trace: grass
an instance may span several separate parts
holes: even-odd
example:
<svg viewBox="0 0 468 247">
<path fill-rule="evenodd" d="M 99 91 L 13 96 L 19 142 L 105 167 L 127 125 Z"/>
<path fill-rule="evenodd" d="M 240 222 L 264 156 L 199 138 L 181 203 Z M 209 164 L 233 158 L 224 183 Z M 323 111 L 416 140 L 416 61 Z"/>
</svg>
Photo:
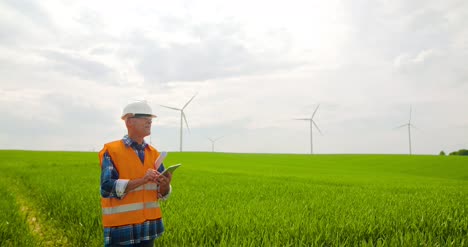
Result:
<svg viewBox="0 0 468 247">
<path fill-rule="evenodd" d="M 173 180 L 173 193 L 168 201 L 162 204 L 166 231 L 163 237 L 156 241 L 157 245 L 168 246 L 468 246 L 468 159 L 464 157 L 377 155 L 313 155 L 192 153 L 170 153 L 166 161 L 166 166 L 181 162 L 183 166 L 176 171 Z M 54 233 L 47 237 L 63 235 L 64 243 L 71 245 L 101 246 L 103 242 L 100 216 L 99 189 L 99 167 L 96 153 L 0 151 L 0 176 L 10 181 L 5 187 L 16 184 L 21 188 L 7 198 L 6 202 L 14 201 L 16 196 L 27 198 Z M 9 210 L 7 216 L 0 216 L 1 224 L 9 218 L 16 228 L 7 228 L 14 233 L 27 230 L 27 222 L 21 220 L 21 214 L 16 213 L 19 209 L 2 203 L 0 208 L 2 212 Z M 30 246 L 31 237 L 15 243 Z M 2 226 L 0 234 L 10 234 Z M 47 242 L 39 242 L 36 246 L 47 245 Z"/>
<path fill-rule="evenodd" d="M 9 184 L 6 184 L 4 178 L 0 182 L 0 194 L 3 196 L 0 196 L 0 208 L 1 212 L 0 217 L 0 246 L 32 246 L 35 242 L 34 238 L 30 232 L 29 227 L 27 221 L 27 212 L 23 212 L 18 204 L 15 199 L 15 195 L 10 191 L 8 189 Z"/>
</svg>

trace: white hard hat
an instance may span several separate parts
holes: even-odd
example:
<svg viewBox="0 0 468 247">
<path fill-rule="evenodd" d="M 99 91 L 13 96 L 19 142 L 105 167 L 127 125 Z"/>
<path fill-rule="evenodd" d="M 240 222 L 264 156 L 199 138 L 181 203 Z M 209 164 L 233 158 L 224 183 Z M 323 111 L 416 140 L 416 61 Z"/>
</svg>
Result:
<svg viewBox="0 0 468 247">
<path fill-rule="evenodd" d="M 121 117 L 123 121 L 124 120 L 128 117 L 133 117 L 137 116 L 146 117 L 151 117 L 155 118 L 157 116 L 153 114 L 152 115 L 152 110 L 147 101 L 138 101 L 129 104 L 124 107 L 123 112 Z"/>
</svg>

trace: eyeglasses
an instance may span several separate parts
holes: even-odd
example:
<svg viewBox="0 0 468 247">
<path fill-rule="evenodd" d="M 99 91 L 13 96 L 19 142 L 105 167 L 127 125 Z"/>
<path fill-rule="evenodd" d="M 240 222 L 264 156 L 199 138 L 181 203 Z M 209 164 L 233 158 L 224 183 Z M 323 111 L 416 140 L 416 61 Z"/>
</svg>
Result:
<svg viewBox="0 0 468 247">
<path fill-rule="evenodd" d="M 152 117 L 148 117 L 144 116 L 146 117 L 140 116 L 136 116 L 138 117 L 128 117 L 131 119 L 141 119 L 146 121 L 147 122 L 152 122 L 153 117 L 152 119 Z"/>
</svg>

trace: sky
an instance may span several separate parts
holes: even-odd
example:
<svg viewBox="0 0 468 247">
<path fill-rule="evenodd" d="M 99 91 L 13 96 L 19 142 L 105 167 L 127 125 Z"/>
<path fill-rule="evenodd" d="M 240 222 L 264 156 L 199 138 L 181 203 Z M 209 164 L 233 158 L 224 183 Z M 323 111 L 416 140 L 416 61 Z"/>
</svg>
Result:
<svg viewBox="0 0 468 247">
<path fill-rule="evenodd" d="M 250 153 L 310 153 L 310 130 L 308 121 L 298 121 L 294 118 L 309 118 L 318 106 L 314 121 L 321 130 L 313 129 L 313 149 L 315 154 L 408 154 L 408 127 L 395 128 L 409 122 L 411 108 L 411 123 L 416 127 L 411 130 L 413 154 L 437 154 L 442 150 L 449 152 L 468 147 L 468 68 L 468 2 L 463 0 L 400 0 L 384 1 L 380 0 L 234 1 L 172 1 L 2 0 L 0 7 L 0 149 L 99 151 L 105 143 L 122 138 L 127 132 L 120 117 L 124 106 L 137 100 L 148 100 L 158 118 L 153 121 L 151 138 L 145 139 L 159 150 L 179 151 L 180 113 L 160 106 L 164 105 L 180 108 L 194 95 L 198 94 L 185 109 L 190 131 L 183 127 L 183 151 L 211 151 L 211 143 L 207 138 L 220 138 L 215 144 L 215 151 Z"/>
</svg>

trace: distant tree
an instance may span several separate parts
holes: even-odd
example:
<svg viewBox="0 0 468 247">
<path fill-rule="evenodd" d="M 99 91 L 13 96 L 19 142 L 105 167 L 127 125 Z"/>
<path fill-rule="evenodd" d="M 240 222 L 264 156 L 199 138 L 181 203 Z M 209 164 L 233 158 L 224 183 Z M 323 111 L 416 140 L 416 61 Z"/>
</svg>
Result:
<svg viewBox="0 0 468 247">
<path fill-rule="evenodd" d="M 439 155 L 441 156 L 445 156 L 446 155 L 444 151 L 442 151 L 444 150 L 440 151 Z"/>
<path fill-rule="evenodd" d="M 468 150 L 466 149 L 461 149 L 457 151 L 455 151 L 450 153 L 449 155 L 457 155 L 468 156 Z"/>
</svg>

